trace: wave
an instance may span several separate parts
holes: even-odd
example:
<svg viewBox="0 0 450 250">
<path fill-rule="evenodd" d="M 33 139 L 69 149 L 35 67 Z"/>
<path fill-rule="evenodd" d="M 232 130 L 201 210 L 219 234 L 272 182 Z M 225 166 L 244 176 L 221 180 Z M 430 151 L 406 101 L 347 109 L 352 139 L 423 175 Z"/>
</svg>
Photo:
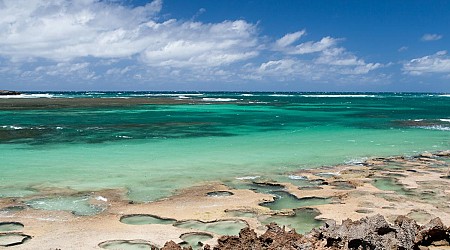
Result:
<svg viewBox="0 0 450 250">
<path fill-rule="evenodd" d="M 350 165 L 361 165 L 366 161 L 369 159 L 366 157 L 361 157 L 363 158 L 358 158 L 350 159 L 344 162 L 345 164 Z"/>
<path fill-rule="evenodd" d="M 430 130 L 448 131 L 450 131 L 450 127 L 439 125 L 433 125 L 431 126 L 419 126 L 415 127 L 418 128 Z"/>
<path fill-rule="evenodd" d="M 445 122 L 450 122 L 450 119 L 439 119 L 440 121 Z"/>
<path fill-rule="evenodd" d="M 344 98 L 361 97 L 378 97 L 375 95 L 357 94 L 333 94 L 329 95 L 300 95 L 303 97 L 311 97 L 328 98 L 339 98 L 337 97 Z"/>
<path fill-rule="evenodd" d="M 128 139 L 132 139 L 133 137 L 121 135 L 115 136 L 118 138 Z"/>
<path fill-rule="evenodd" d="M 176 97 L 179 99 L 190 99 L 191 97 L 184 95 L 180 95 Z"/>
<path fill-rule="evenodd" d="M 234 179 L 241 180 L 253 180 L 261 177 L 259 176 L 246 176 L 242 177 L 237 177 Z"/>
<path fill-rule="evenodd" d="M 15 130 L 20 130 L 25 129 L 24 127 L 9 125 L 3 125 L 5 126 L 0 126 L 0 128 Z"/>
<path fill-rule="evenodd" d="M 202 98 L 203 101 L 219 102 L 226 102 L 233 101 L 237 101 L 237 99 L 231 98 Z"/>
<path fill-rule="evenodd" d="M 295 95 L 283 94 L 272 94 L 268 96 L 275 97 L 292 97 Z"/>
<path fill-rule="evenodd" d="M 202 96 L 205 94 L 197 93 L 145 93 L 141 94 L 132 94 L 129 96 L 140 96 L 157 97 L 170 97 L 187 96 Z"/>
<path fill-rule="evenodd" d="M 309 179 L 305 176 L 291 175 L 289 175 L 288 178 L 292 180 L 306 180 Z"/>
<path fill-rule="evenodd" d="M 0 126 L 0 128 L 6 129 L 9 130 L 44 130 L 49 128 L 47 128 L 42 126 L 30 127 L 26 127 L 11 125 L 2 125 L 4 126 Z M 56 127 L 57 131 L 58 130 L 64 129 L 61 127 Z"/>
<path fill-rule="evenodd" d="M 29 98 L 52 98 L 56 97 L 52 94 L 22 94 L 18 95 L 4 95 L 0 96 L 0 98 L 8 99 L 12 99 Z"/>
<path fill-rule="evenodd" d="M 438 95 L 441 97 L 450 97 L 450 94 L 444 94 L 442 95 Z"/>
</svg>

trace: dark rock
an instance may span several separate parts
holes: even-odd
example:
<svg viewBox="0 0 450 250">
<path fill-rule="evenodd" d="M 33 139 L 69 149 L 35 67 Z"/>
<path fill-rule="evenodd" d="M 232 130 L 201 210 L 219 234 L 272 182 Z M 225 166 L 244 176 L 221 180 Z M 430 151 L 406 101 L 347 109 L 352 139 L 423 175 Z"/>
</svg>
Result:
<svg viewBox="0 0 450 250">
<path fill-rule="evenodd" d="M 444 241 L 450 242 L 450 238 L 449 235 L 450 231 L 449 228 L 445 227 L 442 222 L 439 218 L 434 218 L 428 223 L 420 228 L 418 233 L 414 241 L 419 245 L 428 246 L 434 243 L 432 242 L 446 240 Z"/>
<path fill-rule="evenodd" d="M 160 249 L 163 250 L 192 250 L 192 248 L 191 247 L 185 248 L 183 248 L 173 241 L 168 241 L 170 242 L 166 242 L 164 246 Z"/>
<path fill-rule="evenodd" d="M 357 249 L 361 248 L 364 249 L 391 249 L 396 244 L 395 235 L 397 231 L 396 229 L 387 223 L 383 216 L 379 215 L 376 215 L 371 217 L 367 217 L 355 222 L 349 219 L 342 222 L 342 225 L 329 225 L 320 235 L 327 240 L 327 246 L 332 247 L 332 246 L 340 248 Z"/>
<path fill-rule="evenodd" d="M 216 250 L 247 249 L 252 250 L 267 249 L 265 250 L 286 249 L 299 249 L 303 250 L 324 249 L 351 249 L 358 250 L 371 249 L 369 250 L 394 249 L 404 250 L 411 249 L 428 249 L 428 246 L 450 246 L 450 229 L 442 224 L 439 218 L 434 219 L 424 226 L 419 226 L 416 221 L 404 216 L 399 216 L 393 224 L 388 223 L 382 215 L 375 215 L 375 216 L 363 218 L 357 221 L 353 221 L 349 219 L 344 221 L 339 225 L 334 221 L 327 221 L 324 226 L 314 229 L 309 233 L 305 235 L 298 234 L 294 230 L 286 231 L 284 227 L 280 227 L 273 223 L 267 226 L 267 231 L 262 235 L 258 237 L 256 233 L 250 228 L 246 228 L 242 229 L 238 236 L 223 236 L 218 240 L 218 244 L 212 249 Z M 165 245 L 163 249 L 168 250 L 182 249 L 169 242 Z M 210 250 L 211 246 L 205 245 L 203 249 Z"/>
<path fill-rule="evenodd" d="M 302 235 L 295 232 L 295 230 L 286 232 L 284 228 L 281 228 L 272 222 L 271 224 L 267 226 L 267 231 L 259 237 L 257 235 L 252 229 L 246 228 L 242 229 L 239 236 L 222 236 L 218 241 L 218 245 L 213 248 L 216 250 L 248 249 L 311 249 L 316 249 L 312 243 Z"/>
<path fill-rule="evenodd" d="M 419 225 L 417 225 L 416 221 L 407 217 L 403 216 L 398 216 L 394 223 L 397 228 L 398 226 L 398 231 L 396 235 L 396 236 L 398 243 L 399 248 L 404 249 L 413 249 L 414 245 L 414 240 L 418 231 L 419 227 Z"/>
<path fill-rule="evenodd" d="M 16 91 L 0 90 L 0 95 L 20 95 L 21 93 Z"/>
</svg>

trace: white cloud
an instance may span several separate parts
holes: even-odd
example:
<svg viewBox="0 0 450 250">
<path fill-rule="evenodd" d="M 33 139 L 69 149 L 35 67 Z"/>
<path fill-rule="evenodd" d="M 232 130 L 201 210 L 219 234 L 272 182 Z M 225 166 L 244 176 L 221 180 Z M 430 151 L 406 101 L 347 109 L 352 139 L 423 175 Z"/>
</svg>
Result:
<svg viewBox="0 0 450 250">
<path fill-rule="evenodd" d="M 382 66 L 380 63 L 367 63 L 363 60 L 348 52 L 342 48 L 329 48 L 331 49 L 324 50 L 321 54 L 315 61 L 316 63 L 321 64 L 340 67 L 339 73 L 344 74 L 354 74 L 356 75 L 361 74 L 365 74 Z"/>
<path fill-rule="evenodd" d="M 6 74 L 19 76 L 28 81 L 39 79 L 44 82 L 46 76 L 64 81 L 96 80 L 100 78 L 125 82 L 134 79 L 138 82 L 185 82 L 212 81 L 223 82 L 273 78 L 277 80 L 292 81 L 304 79 L 325 81 L 366 75 L 383 65 L 376 63 L 368 63 L 337 44 L 343 39 L 326 36 L 314 41 L 301 41 L 306 34 L 305 30 L 289 33 L 272 43 L 265 42 L 271 39 L 258 34 L 258 26 L 242 20 L 229 20 L 213 23 L 205 23 L 189 20 L 166 19 L 161 15 L 162 1 L 156 0 L 140 7 L 132 7 L 121 5 L 124 1 L 77 0 L 0 0 L 0 59 L 4 65 L 0 69 L 2 76 Z"/>
<path fill-rule="evenodd" d="M 300 44 L 296 46 L 291 50 L 286 51 L 287 54 L 298 55 L 320 52 L 333 46 L 337 44 L 337 39 L 336 39 L 329 37 L 325 37 L 320 40 L 321 41 L 315 42 L 308 42 Z"/>
<path fill-rule="evenodd" d="M 127 66 L 123 68 L 113 68 L 109 69 L 104 73 L 107 75 L 120 75 L 118 76 L 124 75 L 132 70 L 132 68 L 133 67 Z"/>
<path fill-rule="evenodd" d="M 313 80 L 338 79 L 344 76 L 357 75 L 364 75 L 383 66 L 379 63 L 367 63 L 362 59 L 358 57 L 344 48 L 338 46 L 338 42 L 342 40 L 327 36 L 318 41 L 311 41 L 300 43 L 296 45 L 294 43 L 298 41 L 305 32 L 300 30 L 299 32 L 288 34 L 277 40 L 273 46 L 274 50 L 281 52 L 284 56 L 277 60 L 271 60 L 249 69 L 252 73 L 251 78 L 257 79 L 261 79 L 265 77 L 282 76 L 282 79 L 292 79 L 299 78 Z"/>
<path fill-rule="evenodd" d="M 42 77 L 42 75 L 46 75 L 54 77 L 68 77 L 73 79 L 77 79 L 92 80 L 100 78 L 94 71 L 90 69 L 91 64 L 87 62 L 77 63 L 61 62 L 56 64 L 44 66 L 39 66 L 34 69 L 34 71 L 27 71 L 23 73 L 29 77 Z"/>
<path fill-rule="evenodd" d="M 319 41 L 315 42 L 313 41 L 309 41 L 295 45 L 293 44 L 299 40 L 307 32 L 304 30 L 293 33 L 290 33 L 275 41 L 275 43 L 273 47 L 275 51 L 279 51 L 291 55 L 299 55 L 315 53 L 320 52 L 328 48 L 332 47 L 336 45 L 339 39 L 336 39 L 328 36 L 323 38 Z"/>
<path fill-rule="evenodd" d="M 227 21 L 215 24 L 206 24 L 192 21 L 182 22 L 171 20 L 160 22 L 155 17 L 161 9 L 161 1 L 157 0 L 140 7 L 130 8 L 117 4 L 91 0 L 78 1 L 60 0 L 41 1 L 37 0 L 4 0 L 4 8 L 0 8 L 0 56 L 6 56 L 18 61 L 23 61 L 29 58 L 42 58 L 57 61 L 66 61 L 82 57 L 109 58 L 125 58 L 138 55 L 147 63 L 151 65 L 168 65 L 178 67 L 193 65 L 216 66 L 250 58 L 258 54 L 254 47 L 257 43 L 257 39 L 255 26 L 244 21 Z"/>
<path fill-rule="evenodd" d="M 350 63 L 350 61 L 341 63 L 328 63 L 316 61 L 304 60 L 297 58 L 285 58 L 278 60 L 271 60 L 255 66 L 251 66 L 247 67 L 248 76 L 244 76 L 249 79 L 256 79 L 260 80 L 265 79 L 271 79 L 279 81 L 304 80 L 321 81 L 326 81 L 345 82 L 349 79 L 355 80 L 356 75 L 360 80 L 377 82 L 377 77 L 367 77 L 368 74 L 374 70 L 379 68 L 383 65 L 376 63 L 365 63 L 362 61 L 354 61 Z"/>
<path fill-rule="evenodd" d="M 287 34 L 275 42 L 277 47 L 282 48 L 286 47 L 292 44 L 302 37 L 306 32 L 305 30 L 303 30 L 296 32 Z"/>
<path fill-rule="evenodd" d="M 398 51 L 398 52 L 402 52 L 408 50 L 408 47 L 407 46 L 403 46 L 399 48 Z"/>
<path fill-rule="evenodd" d="M 421 39 L 423 41 L 434 41 L 442 39 L 443 36 L 438 34 L 424 34 Z"/>
<path fill-rule="evenodd" d="M 236 21 L 225 21 L 221 23 L 213 24 L 204 24 L 197 22 L 186 22 L 181 24 L 174 21 L 169 21 L 158 25 L 155 31 L 155 36 L 158 36 L 158 43 L 152 45 L 146 48 L 141 57 L 147 64 L 154 66 L 184 67 L 189 66 L 201 67 L 208 66 L 212 67 L 221 65 L 225 65 L 257 56 L 259 52 L 257 50 L 258 40 L 256 36 L 256 31 L 254 26 L 242 20 Z"/>
<path fill-rule="evenodd" d="M 447 51 L 440 51 L 435 54 L 413 59 L 408 62 L 404 63 L 403 67 L 403 71 L 409 74 L 414 75 L 419 75 L 435 73 L 444 73 L 442 74 L 450 73 L 450 58 L 447 54 Z"/>
</svg>

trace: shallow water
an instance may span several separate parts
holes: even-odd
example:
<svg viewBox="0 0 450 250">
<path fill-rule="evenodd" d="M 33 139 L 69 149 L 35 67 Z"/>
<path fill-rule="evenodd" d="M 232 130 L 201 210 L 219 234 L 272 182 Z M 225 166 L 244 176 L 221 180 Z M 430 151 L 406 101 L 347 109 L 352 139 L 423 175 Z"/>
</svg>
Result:
<svg viewBox="0 0 450 250">
<path fill-rule="evenodd" d="M 204 242 L 213 238 L 211 235 L 202 233 L 188 233 L 190 234 L 183 235 L 180 237 L 183 241 L 187 243 L 186 245 L 190 246 L 194 249 L 201 249 L 201 248 L 204 244 Z"/>
<path fill-rule="evenodd" d="M 297 233 L 301 233 L 303 234 L 310 231 L 311 229 L 316 228 L 324 224 L 324 222 L 314 218 L 320 214 L 316 210 L 307 208 L 294 209 L 295 215 L 289 216 L 276 215 L 272 216 L 262 216 L 258 219 L 265 225 L 272 223 L 270 222 L 274 222 L 280 225 L 285 225 L 292 229 L 295 229 Z"/>
<path fill-rule="evenodd" d="M 0 222 L 0 232 L 17 231 L 22 230 L 24 227 L 21 223 L 13 222 Z"/>
<path fill-rule="evenodd" d="M 100 244 L 100 247 L 104 249 L 117 250 L 135 250 L 148 249 L 152 249 L 152 245 L 150 243 L 146 243 L 141 241 L 132 241 L 119 240 L 115 241 L 111 241 Z"/>
<path fill-rule="evenodd" d="M 94 205 L 89 203 L 89 197 L 74 197 L 68 196 L 70 197 L 57 197 L 43 198 L 33 199 L 26 202 L 26 204 L 32 208 L 37 209 L 45 210 L 66 211 L 71 211 L 74 215 L 85 216 L 94 215 L 100 213 L 106 208 L 98 205 Z"/>
<path fill-rule="evenodd" d="M 269 208 L 272 210 L 276 210 L 291 209 L 303 207 L 314 206 L 318 205 L 329 204 L 331 201 L 331 199 L 314 197 L 302 198 L 300 199 L 291 194 L 288 193 L 284 191 L 277 191 L 272 193 L 276 196 L 275 201 L 261 204 L 261 205 Z"/>
<path fill-rule="evenodd" d="M 149 215 L 126 215 L 128 216 L 124 216 L 119 220 L 123 223 L 132 225 L 136 225 L 155 224 L 172 224 L 176 222 L 176 220 L 170 219 L 165 219 L 159 218 L 155 216 Z"/>
<path fill-rule="evenodd" d="M 176 189 L 188 187 L 206 181 L 214 180 L 231 181 L 237 178 L 258 176 L 262 179 L 273 179 L 300 168 L 308 168 L 353 161 L 372 156 L 411 155 L 425 150 L 432 151 L 450 148 L 449 97 L 425 94 L 392 94 L 282 93 L 161 93 L 139 92 L 73 92 L 69 93 L 28 93 L 29 95 L 46 94 L 59 102 L 56 106 L 38 99 L 28 105 L 13 109 L 9 107 L 15 100 L 1 98 L 0 106 L 0 197 L 20 197 L 39 194 L 41 188 L 70 188 L 81 191 L 111 188 L 127 188 L 129 199 L 136 201 L 149 201 L 168 196 Z M 154 104 L 144 103 L 153 98 L 166 98 Z M 68 97 L 75 100 L 65 106 L 63 98 Z M 291 180 L 301 185 L 305 181 Z"/>
<path fill-rule="evenodd" d="M 0 234 L 0 246 L 8 247 L 15 246 L 22 244 L 31 239 L 31 237 L 27 235 L 16 233 L 10 233 L 6 234 Z"/>
<path fill-rule="evenodd" d="M 381 190 L 388 191 L 393 191 L 397 194 L 404 195 L 410 195 L 413 193 L 412 192 L 408 190 L 401 184 L 393 178 L 390 178 L 386 177 L 384 178 L 375 178 L 373 181 L 373 185 L 379 189 Z"/>
</svg>

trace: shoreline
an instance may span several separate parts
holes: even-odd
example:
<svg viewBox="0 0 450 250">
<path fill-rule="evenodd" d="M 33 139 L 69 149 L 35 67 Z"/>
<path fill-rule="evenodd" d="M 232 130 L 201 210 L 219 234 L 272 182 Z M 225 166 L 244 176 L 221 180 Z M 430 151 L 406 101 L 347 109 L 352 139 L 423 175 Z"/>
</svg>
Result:
<svg viewBox="0 0 450 250">
<path fill-rule="evenodd" d="M 419 224 L 423 224 L 436 217 L 440 217 L 444 225 L 450 225 L 450 182 L 448 175 L 450 163 L 450 150 L 431 153 L 425 152 L 419 155 L 410 157 L 398 156 L 379 158 L 371 158 L 363 162 L 299 170 L 291 174 L 293 179 L 297 179 L 299 183 L 282 183 L 270 181 L 261 182 L 248 180 L 248 189 L 234 189 L 218 182 L 213 182 L 181 190 L 172 196 L 151 203 L 139 203 L 131 202 L 127 199 L 125 190 L 104 190 L 92 192 L 50 191 L 47 196 L 81 197 L 91 206 L 96 206 L 100 208 L 97 214 L 87 216 L 75 215 L 69 211 L 61 211 L 34 209 L 24 202 L 25 198 L 0 198 L 0 223 L 15 222 L 23 225 L 23 228 L 7 231 L 0 231 L 0 245 L 7 243 L 14 238 L 23 239 L 25 243 L 8 247 L 14 249 L 100 249 L 99 244 L 116 240 L 139 240 L 136 244 L 144 242 L 161 248 L 168 241 L 183 243 L 182 235 L 193 234 L 197 236 L 202 234 L 208 239 L 201 242 L 214 246 L 221 235 L 217 228 L 230 227 L 235 234 L 241 228 L 248 226 L 261 235 L 265 230 L 264 225 L 271 221 L 279 221 L 283 222 L 296 220 L 295 213 L 311 216 L 314 223 L 322 223 L 329 220 L 340 221 L 347 219 L 357 220 L 377 214 L 383 215 L 388 222 L 393 222 L 397 216 L 402 215 L 415 219 Z M 142 215 L 134 220 L 135 225 L 124 223 L 120 220 L 133 215 Z M 145 220 L 152 220 L 151 224 L 145 224 Z M 23 238 L 20 234 L 26 235 L 31 238 Z"/>
</svg>

